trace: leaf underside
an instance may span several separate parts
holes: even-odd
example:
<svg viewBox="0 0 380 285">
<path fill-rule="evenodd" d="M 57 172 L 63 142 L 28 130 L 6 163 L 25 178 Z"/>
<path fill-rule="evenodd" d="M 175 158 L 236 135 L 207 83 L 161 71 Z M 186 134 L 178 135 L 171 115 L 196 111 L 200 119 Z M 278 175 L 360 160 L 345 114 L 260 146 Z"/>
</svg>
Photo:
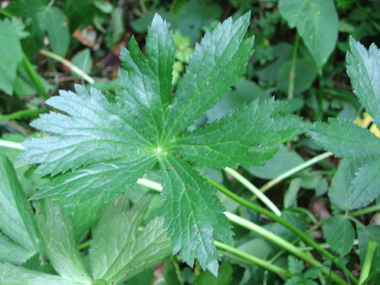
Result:
<svg viewBox="0 0 380 285">
<path fill-rule="evenodd" d="M 128 50 L 123 49 L 121 53 L 122 68 L 119 72 L 120 89 L 115 96 L 105 96 L 95 89 L 88 91 L 83 87 L 75 86 L 76 93 L 61 91 L 59 96 L 51 98 L 45 102 L 62 113 L 43 114 L 31 124 L 34 128 L 57 135 L 27 141 L 23 145 L 27 150 L 17 159 L 17 164 L 39 164 L 36 172 L 52 176 L 49 183 L 42 185 L 32 199 L 52 198 L 65 200 L 65 204 L 73 204 L 99 195 L 106 201 L 112 200 L 123 193 L 158 162 L 163 178 L 163 200 L 165 212 L 165 226 L 172 241 L 174 253 L 180 251 L 184 260 L 191 266 L 197 256 L 201 265 L 216 274 L 218 268 L 217 253 L 212 240 L 217 239 L 228 243 L 232 243 L 232 233 L 223 212 L 223 208 L 214 193 L 214 189 L 187 162 L 210 167 L 231 167 L 261 165 L 273 157 L 278 148 L 277 144 L 294 138 L 308 127 L 298 117 L 280 114 L 284 107 L 282 103 L 271 100 L 260 103 L 256 101 L 243 107 L 219 121 L 190 132 L 185 131 L 223 96 L 239 80 L 252 53 L 253 38 L 243 39 L 249 24 L 249 13 L 234 21 L 230 18 L 205 35 L 201 43 L 197 44 L 184 76 L 173 97 L 171 84 L 175 49 L 172 33 L 160 16 L 156 15 L 148 32 L 145 57 L 132 36 Z"/>
</svg>

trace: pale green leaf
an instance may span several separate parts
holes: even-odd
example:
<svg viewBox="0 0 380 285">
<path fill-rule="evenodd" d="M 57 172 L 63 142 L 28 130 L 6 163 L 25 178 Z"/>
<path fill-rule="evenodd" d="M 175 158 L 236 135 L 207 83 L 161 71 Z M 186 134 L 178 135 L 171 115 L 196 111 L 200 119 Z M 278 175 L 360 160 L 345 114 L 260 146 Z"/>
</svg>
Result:
<svg viewBox="0 0 380 285">
<path fill-rule="evenodd" d="M 0 21 L 0 90 L 3 90 L 6 94 L 12 95 L 13 89 L 13 84 L 16 78 L 17 65 L 22 59 L 22 52 L 20 42 L 17 36 L 16 31 L 12 28 L 11 24 L 6 22 Z"/>
<path fill-rule="evenodd" d="M 232 243 L 232 234 L 227 219 L 223 213 L 223 208 L 220 202 L 214 194 L 215 190 L 194 170 L 182 159 L 172 156 L 163 156 L 160 157 L 161 163 L 162 181 L 163 189 L 162 196 L 164 200 L 165 225 L 168 229 L 168 233 L 172 240 L 173 248 L 173 252 L 180 252 L 184 261 L 192 266 L 196 255 L 203 269 L 208 268 L 215 276 L 217 273 L 217 254 L 213 239 L 217 239 L 224 242 Z"/>
<path fill-rule="evenodd" d="M 45 26 L 47 30 L 50 45 L 54 53 L 60 56 L 64 57 L 68 50 L 70 42 L 70 36 L 67 21 L 66 23 L 65 17 L 61 10 L 57 7 L 52 7 L 44 11 L 44 16 Z"/>
<path fill-rule="evenodd" d="M 196 285 L 227 285 L 231 284 L 233 271 L 231 264 L 227 263 L 225 263 L 220 266 L 218 275 L 217 277 L 206 271 L 202 272 L 198 275 L 197 275 L 193 284 Z"/>
<path fill-rule="evenodd" d="M 5 234 L 14 241 L 23 247 L 31 255 L 40 251 L 40 242 L 36 224 L 33 212 L 27 201 L 27 198 L 22 189 L 15 171 L 12 165 L 5 155 L 0 151 L 0 226 L 1 232 Z"/>
<path fill-rule="evenodd" d="M 91 279 L 85 268 L 83 261 L 77 248 L 75 237 L 75 233 L 71 219 L 65 219 L 59 205 L 54 205 L 51 200 L 46 199 L 43 207 L 37 211 L 36 218 L 43 242 L 45 246 L 49 260 L 57 272 L 61 275 L 63 279 L 73 282 L 90 283 Z"/>
<path fill-rule="evenodd" d="M 106 206 L 105 210 L 92 233 L 92 238 L 90 244 L 90 257 L 93 276 L 95 280 L 103 280 L 110 284 L 118 284 L 155 265 L 171 253 L 170 241 L 167 237 L 166 230 L 163 229 L 163 218 L 157 217 L 153 220 L 141 230 L 140 230 L 149 205 L 149 199 L 146 199 L 129 211 L 128 198 L 124 197 L 115 203 L 110 203 Z"/>
<path fill-rule="evenodd" d="M 338 17 L 333 0 L 279 0 L 279 6 L 280 12 L 292 28 L 296 27 L 305 44 L 319 66 L 323 66 L 334 49 L 336 44 L 338 33 Z"/>
<path fill-rule="evenodd" d="M 354 177 L 355 173 L 359 168 L 368 163 L 368 158 L 358 157 L 360 158 L 346 158 L 341 160 L 338 168 L 333 177 L 328 194 L 331 202 L 333 204 L 341 210 L 346 211 L 350 209 L 351 184 Z"/>
<path fill-rule="evenodd" d="M 350 46 L 351 50 L 347 54 L 346 61 L 347 59 L 347 73 L 349 74 L 354 91 L 357 96 L 368 112 L 372 115 L 377 126 L 380 126 L 380 117 L 379 113 L 380 107 L 380 52 L 375 43 L 371 45 L 368 52 L 365 47 L 351 37 L 350 40 Z"/>
<path fill-rule="evenodd" d="M 340 157 L 357 157 L 375 155 L 380 155 L 380 139 L 367 130 L 356 125 L 349 121 L 333 119 L 329 118 L 329 124 L 321 123 L 317 123 L 314 128 L 308 131 L 308 134 L 320 145 L 327 150 L 328 150 Z"/>
<path fill-rule="evenodd" d="M 304 270 L 305 266 L 303 262 L 303 261 L 298 259 L 293 256 L 289 255 L 288 258 L 288 264 L 289 272 L 290 272 L 294 274 L 300 274 Z"/>
<path fill-rule="evenodd" d="M 84 284 L 82 283 L 76 283 L 71 281 L 65 280 L 60 276 L 43 273 L 36 271 L 27 269 L 22 267 L 18 267 L 7 263 L 0 263 L 0 284 L 8 284 L 39 285 L 43 284 L 56 285 L 65 285 Z"/>
<path fill-rule="evenodd" d="M 332 250 L 343 256 L 350 252 L 354 242 L 355 236 L 355 231 L 352 225 L 350 220 L 346 217 L 342 215 L 335 215 L 327 220 L 323 225 L 322 230 L 323 228 L 324 237 L 329 245 L 331 246 Z"/>
<path fill-rule="evenodd" d="M 368 205 L 372 201 L 379 196 L 380 192 L 380 162 L 378 156 L 376 159 L 358 169 L 353 180 L 352 180 L 350 200 L 350 208 L 354 209 Z"/>
<path fill-rule="evenodd" d="M 1 234 L 0 235 L 0 261 L 3 262 L 7 262 L 18 265 L 22 264 L 32 256 L 32 253 L 20 246 L 14 243 L 6 237 Z"/>
<path fill-rule="evenodd" d="M 249 24 L 250 13 L 247 13 L 234 22 L 229 18 L 221 24 L 220 24 L 210 33 L 206 33 L 200 44 L 196 45 L 194 52 L 190 59 L 184 76 L 178 87 L 173 104 L 169 110 L 166 123 L 165 132 L 165 136 L 169 138 L 178 134 L 200 117 L 203 113 L 215 104 L 218 99 L 228 91 L 238 80 L 245 69 L 245 65 L 249 59 L 250 55 L 252 51 L 253 39 L 242 40 Z"/>
</svg>

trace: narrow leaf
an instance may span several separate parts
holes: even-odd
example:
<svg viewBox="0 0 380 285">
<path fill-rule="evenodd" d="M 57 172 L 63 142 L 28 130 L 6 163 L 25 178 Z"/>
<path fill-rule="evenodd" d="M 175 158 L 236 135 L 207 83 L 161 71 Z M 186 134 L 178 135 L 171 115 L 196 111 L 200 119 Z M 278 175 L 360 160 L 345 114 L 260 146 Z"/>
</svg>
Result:
<svg viewBox="0 0 380 285">
<path fill-rule="evenodd" d="M 115 204 L 110 202 L 92 233 L 90 257 L 93 276 L 95 280 L 104 280 L 110 284 L 118 284 L 157 264 L 159 262 L 171 252 L 170 241 L 167 237 L 166 230 L 163 229 L 163 218 L 158 217 L 154 219 L 140 231 L 139 228 L 142 224 L 149 205 L 149 199 L 146 199 L 136 206 L 129 212 L 128 198 L 124 197 Z"/>
<path fill-rule="evenodd" d="M 350 77 L 354 92 L 358 97 L 361 102 L 374 119 L 376 125 L 380 127 L 380 117 L 379 113 L 380 107 L 380 63 L 380 51 L 375 44 L 371 45 L 368 51 L 366 50 L 364 46 L 351 37 L 350 40 L 350 45 L 351 51 L 347 53 L 347 72 Z"/>
<path fill-rule="evenodd" d="M 5 234 L 14 241 L 26 249 L 29 253 L 31 255 L 40 251 L 40 242 L 36 224 L 33 212 L 27 201 L 26 196 L 22 189 L 15 171 L 12 165 L 5 155 L 0 151 L 0 226 L 1 232 Z"/>
<path fill-rule="evenodd" d="M 343 256 L 350 252 L 354 242 L 355 236 L 355 231 L 349 219 L 342 215 L 335 215 L 327 220 L 323 226 L 323 230 L 324 236 L 327 242 L 331 247 L 334 251 Z"/>
<path fill-rule="evenodd" d="M 7 263 L 0 263 L 0 284 L 9 284 L 38 285 L 42 284 L 57 285 L 68 285 L 81 284 L 65 280 L 61 277 L 56 275 L 52 275 L 31 270 L 22 267 L 18 267 Z"/>
<path fill-rule="evenodd" d="M 305 44 L 319 66 L 323 66 L 334 49 L 336 44 L 338 33 L 338 17 L 333 0 L 315 0 L 311 1 L 305 0 L 280 0 L 279 5 L 280 13 L 288 22 L 291 28 L 296 27 Z"/>
<path fill-rule="evenodd" d="M 314 128 L 308 131 L 308 134 L 320 145 L 327 150 L 333 152 L 340 157 L 357 157 L 375 155 L 380 155 L 380 139 L 367 130 L 355 125 L 351 122 L 342 120 L 333 119 L 329 118 L 329 124 L 321 123 L 317 123 Z"/>
<path fill-rule="evenodd" d="M 350 208 L 354 209 L 368 205 L 371 202 L 380 195 L 380 165 L 379 158 L 376 159 L 360 168 L 358 170 L 355 174 L 355 178 L 352 180 L 350 200 Z"/>
<path fill-rule="evenodd" d="M 70 36 L 68 26 L 66 22 L 65 17 L 61 10 L 57 7 L 46 8 L 48 9 L 44 12 L 45 18 L 45 25 L 48 33 L 49 41 L 51 47 L 54 53 L 60 56 L 65 57 L 69 47 L 70 43 Z"/>
<path fill-rule="evenodd" d="M 68 219 L 64 219 L 61 209 L 58 205 L 54 205 L 48 198 L 45 202 L 45 206 L 37 212 L 36 216 L 37 222 L 47 253 L 49 260 L 57 272 L 61 275 L 63 279 L 74 282 L 89 283 L 91 279 L 86 270 L 76 245 L 75 234 L 72 222 Z"/>
<path fill-rule="evenodd" d="M 249 24 L 250 13 L 247 13 L 234 22 L 230 18 L 220 24 L 210 33 L 206 33 L 200 44 L 196 45 L 195 50 L 189 61 L 185 75 L 179 85 L 174 98 L 174 102 L 169 112 L 165 130 L 168 138 L 178 134 L 200 117 L 203 113 L 214 105 L 218 99 L 228 91 L 238 80 L 245 69 L 245 65 L 249 58 L 252 51 L 253 39 L 242 40 Z"/>
<path fill-rule="evenodd" d="M 216 249 L 212 240 L 217 239 L 228 243 L 232 243 L 232 234 L 229 223 L 223 213 L 224 210 L 219 200 L 214 194 L 215 190 L 194 170 L 185 162 L 179 158 L 167 155 L 160 157 L 161 161 L 161 166 L 163 190 L 162 197 L 164 201 L 165 225 L 168 229 L 168 233 L 172 240 L 174 254 L 180 250 L 183 260 L 191 266 L 193 266 L 195 257 L 197 257 L 203 269 L 207 268 L 216 276 L 218 266 Z"/>
</svg>

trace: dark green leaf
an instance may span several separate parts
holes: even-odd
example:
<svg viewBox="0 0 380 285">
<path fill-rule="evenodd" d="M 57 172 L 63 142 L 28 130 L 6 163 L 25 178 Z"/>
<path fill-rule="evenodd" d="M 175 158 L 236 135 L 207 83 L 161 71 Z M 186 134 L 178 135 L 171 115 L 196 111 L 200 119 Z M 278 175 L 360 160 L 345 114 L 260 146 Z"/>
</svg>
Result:
<svg viewBox="0 0 380 285">
<path fill-rule="evenodd" d="M 380 162 L 378 158 L 373 161 L 363 166 L 355 173 L 355 177 L 352 181 L 351 189 L 350 202 L 350 208 L 354 209 L 365 206 L 371 202 L 379 196 L 380 192 Z"/>
<path fill-rule="evenodd" d="M 45 199 L 45 207 L 37 211 L 36 218 L 37 222 L 47 253 L 49 260 L 57 272 L 61 275 L 63 279 L 73 282 L 83 282 L 85 283 L 91 281 L 91 279 L 85 268 L 76 244 L 75 233 L 73 226 L 72 221 L 68 219 L 64 219 L 63 214 L 59 206 L 53 204 L 51 200 Z"/>
<path fill-rule="evenodd" d="M 303 40 L 319 66 L 323 66 L 335 47 L 338 34 L 338 16 L 334 6 L 334 0 L 315 0 L 311 1 L 305 0 L 296 0 L 294 1 L 280 0 L 279 5 L 280 13 L 288 22 L 291 28 L 296 27 Z"/>
<path fill-rule="evenodd" d="M 12 28 L 11 24 L 6 22 L 0 21 L 0 90 L 3 90 L 6 94 L 12 95 L 14 82 L 16 78 L 16 72 L 18 63 L 22 61 L 22 52 L 20 43 L 15 30 Z"/>
<path fill-rule="evenodd" d="M 350 77 L 354 92 L 367 110 L 373 117 L 376 124 L 380 127 L 380 117 L 379 113 L 380 107 L 380 82 L 379 78 L 380 70 L 380 52 L 375 43 L 371 45 L 368 52 L 365 47 L 351 37 L 350 42 L 351 52 L 347 53 L 347 72 Z"/>
<path fill-rule="evenodd" d="M 336 252 L 341 255 L 345 255 L 350 252 L 354 242 L 355 236 L 355 231 L 349 219 L 342 215 L 335 215 L 327 220 L 322 227 L 323 229 L 324 236 L 328 244 L 331 246 L 332 250 Z"/>
<path fill-rule="evenodd" d="M 232 279 L 233 269 L 231 265 L 232 264 L 225 263 L 220 266 L 218 275 L 217 277 L 213 276 L 210 272 L 204 271 L 206 272 L 202 272 L 195 278 L 194 285 L 228 285 L 231 283 Z"/>
<path fill-rule="evenodd" d="M 364 261 L 367 250 L 369 240 L 370 241 L 374 241 L 378 242 L 378 243 L 375 254 L 372 261 L 372 266 L 374 266 L 379 272 L 380 270 L 380 226 L 378 225 L 370 225 L 366 227 L 359 226 L 357 230 L 358 230 L 359 250 L 360 259 L 362 266 Z"/>
<path fill-rule="evenodd" d="M 28 252 L 30 256 L 40 251 L 40 241 L 33 213 L 29 205 L 25 194 L 22 189 L 14 169 L 12 165 L 4 154 L 0 152 L 0 202 L 1 200 L 0 209 L 0 226 L 1 232 L 5 234 L 24 248 Z"/>
<path fill-rule="evenodd" d="M 46 28 L 48 33 L 49 41 L 51 47 L 54 53 L 60 56 L 64 57 L 67 53 L 69 47 L 70 41 L 70 36 L 68 26 L 66 22 L 65 17 L 61 10 L 57 7 L 52 7 L 46 11 L 45 20 L 44 18 Z"/>
<path fill-rule="evenodd" d="M 215 275 L 217 275 L 218 264 L 217 259 L 217 254 L 213 239 L 217 239 L 228 243 L 232 243 L 232 235 L 229 224 L 223 213 L 223 208 L 214 193 L 215 191 L 202 177 L 185 162 L 179 158 L 167 155 L 169 156 L 160 156 L 161 164 L 163 191 L 162 196 L 164 200 L 165 225 L 168 229 L 168 233 L 172 240 L 173 248 L 173 252 L 180 252 L 185 262 L 192 266 L 194 261 L 195 256 L 197 256 L 202 267 L 207 268 Z"/>
<path fill-rule="evenodd" d="M 72 59 L 72 63 L 77 67 L 86 73 L 89 73 L 91 70 L 92 66 L 92 62 L 91 53 L 89 48 L 87 48 L 77 53 Z M 73 72 L 74 74 L 76 73 L 74 72 Z"/>
<path fill-rule="evenodd" d="M 159 262 L 171 253 L 170 241 L 167 237 L 167 232 L 163 228 L 163 218 L 157 217 L 150 222 L 142 230 L 138 229 L 141 227 L 149 205 L 149 198 L 143 201 L 128 212 L 129 200 L 124 197 L 118 201 L 116 206 L 112 202 L 107 205 L 104 212 L 92 233 L 90 256 L 92 272 L 95 280 L 104 280 L 110 284 L 118 284 L 157 264 Z"/>
<path fill-rule="evenodd" d="M 320 145 L 327 150 L 334 152 L 338 157 L 357 157 L 375 155 L 380 155 L 380 139 L 375 136 L 367 130 L 355 125 L 351 122 L 343 120 L 331 119 L 328 120 L 329 124 L 321 123 L 317 123 L 314 128 L 308 131 L 308 134 Z"/>
</svg>

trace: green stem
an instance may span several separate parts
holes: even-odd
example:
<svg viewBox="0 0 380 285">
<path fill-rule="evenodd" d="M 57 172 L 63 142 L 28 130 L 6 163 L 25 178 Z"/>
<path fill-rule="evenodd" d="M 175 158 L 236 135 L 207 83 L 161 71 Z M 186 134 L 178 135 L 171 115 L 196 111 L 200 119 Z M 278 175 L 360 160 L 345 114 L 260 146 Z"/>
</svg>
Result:
<svg viewBox="0 0 380 285">
<path fill-rule="evenodd" d="M 289 75 L 288 95 L 288 99 L 292 99 L 294 96 L 294 85 L 296 73 L 296 68 L 297 56 L 299 41 L 299 35 L 297 31 L 296 33 L 294 45 L 293 54 L 292 53 L 291 69 Z"/>
<path fill-rule="evenodd" d="M 255 195 L 274 213 L 278 216 L 281 216 L 281 212 L 273 202 L 269 199 L 257 188 L 248 180 L 246 178 L 236 171 L 232 169 L 227 167 L 223 169 L 232 176 L 249 190 Z"/>
<path fill-rule="evenodd" d="M 34 68 L 33 67 L 27 56 L 26 56 L 24 52 L 23 51 L 23 56 L 22 61 L 21 63 L 30 78 L 33 82 L 35 86 L 44 99 L 48 99 L 50 96 L 46 91 L 44 86 L 38 74 Z"/>
<path fill-rule="evenodd" d="M 306 234 L 296 227 L 280 217 L 274 214 L 270 211 L 257 205 L 243 199 L 229 190 L 223 186 L 212 180 L 207 177 L 207 181 L 217 189 L 224 194 L 234 200 L 240 204 L 257 212 L 264 215 L 273 220 L 284 226 L 299 236 L 300 238 L 313 247 L 327 258 L 331 260 L 335 264 L 344 270 L 351 280 L 356 284 L 357 282 L 356 278 L 353 275 L 344 265 L 339 263 L 334 255 L 324 249 L 317 243 Z"/>
<path fill-rule="evenodd" d="M 292 274 L 288 271 L 282 268 L 272 264 L 264 260 L 263 260 L 251 255 L 237 249 L 225 244 L 218 241 L 214 241 L 216 247 L 223 250 L 227 252 L 229 252 L 239 257 L 249 261 L 265 269 L 273 272 L 277 274 L 282 275 L 288 278 L 291 278 L 296 275 Z"/>
<path fill-rule="evenodd" d="M 295 174 L 296 173 L 301 171 L 319 162 L 320 161 L 325 159 L 333 155 L 333 153 L 329 152 L 325 152 L 293 168 L 285 172 L 272 180 L 268 182 L 260 188 L 260 191 L 264 193 L 265 192 L 285 179 Z"/>
<path fill-rule="evenodd" d="M 83 71 L 71 63 L 71 62 L 60 56 L 51 52 L 42 49 L 40 52 L 43 55 L 47 57 L 49 57 L 55 60 L 56 60 L 69 68 L 79 76 L 83 79 L 87 81 L 88 83 L 93 84 L 95 83 L 95 80 Z"/>
<path fill-rule="evenodd" d="M 363 264 L 359 280 L 359 284 L 363 284 L 364 282 L 367 278 L 369 274 L 371 266 L 372 266 L 372 260 L 375 254 L 377 243 L 376 241 L 370 241 L 369 240 L 365 258 Z"/>
<path fill-rule="evenodd" d="M 154 190 L 158 192 L 161 192 L 162 190 L 162 186 L 158 183 L 145 178 L 141 178 L 143 179 L 138 179 L 137 184 L 144 186 L 150 189 Z"/>
<path fill-rule="evenodd" d="M 43 109 L 26 110 L 18 111 L 11 114 L 8 114 L 0 116 L 0 122 L 3 121 L 15 119 L 19 119 L 27 117 L 29 118 L 33 118 L 38 116 L 39 114 L 44 113 L 48 111 L 48 108 L 41 108 Z"/>
<path fill-rule="evenodd" d="M 12 15 L 8 12 L 3 9 L 0 9 L 0 14 L 1 14 L 9 18 L 12 18 Z"/>
<path fill-rule="evenodd" d="M 85 242 L 83 242 L 83 243 L 78 245 L 78 250 L 81 250 L 90 246 L 90 241 L 89 240 Z"/>
<path fill-rule="evenodd" d="M 0 138 L 0 147 L 12 148 L 13 149 L 24 150 L 24 146 L 23 148 L 20 143 L 13 142 L 2 140 Z"/>
<path fill-rule="evenodd" d="M 324 265 L 314 258 L 307 253 L 300 250 L 292 244 L 278 236 L 267 230 L 249 221 L 229 212 L 225 212 L 225 214 L 230 221 L 260 235 L 277 244 L 291 253 L 305 261 L 311 265 L 315 267 L 323 267 Z M 326 276 L 331 276 L 332 280 L 339 284 L 347 284 L 340 276 L 326 269 L 320 269 Z"/>
<path fill-rule="evenodd" d="M 349 216 L 353 217 L 369 213 L 373 212 L 378 211 L 380 210 L 380 204 L 379 204 L 359 210 L 348 213 Z"/>
</svg>

